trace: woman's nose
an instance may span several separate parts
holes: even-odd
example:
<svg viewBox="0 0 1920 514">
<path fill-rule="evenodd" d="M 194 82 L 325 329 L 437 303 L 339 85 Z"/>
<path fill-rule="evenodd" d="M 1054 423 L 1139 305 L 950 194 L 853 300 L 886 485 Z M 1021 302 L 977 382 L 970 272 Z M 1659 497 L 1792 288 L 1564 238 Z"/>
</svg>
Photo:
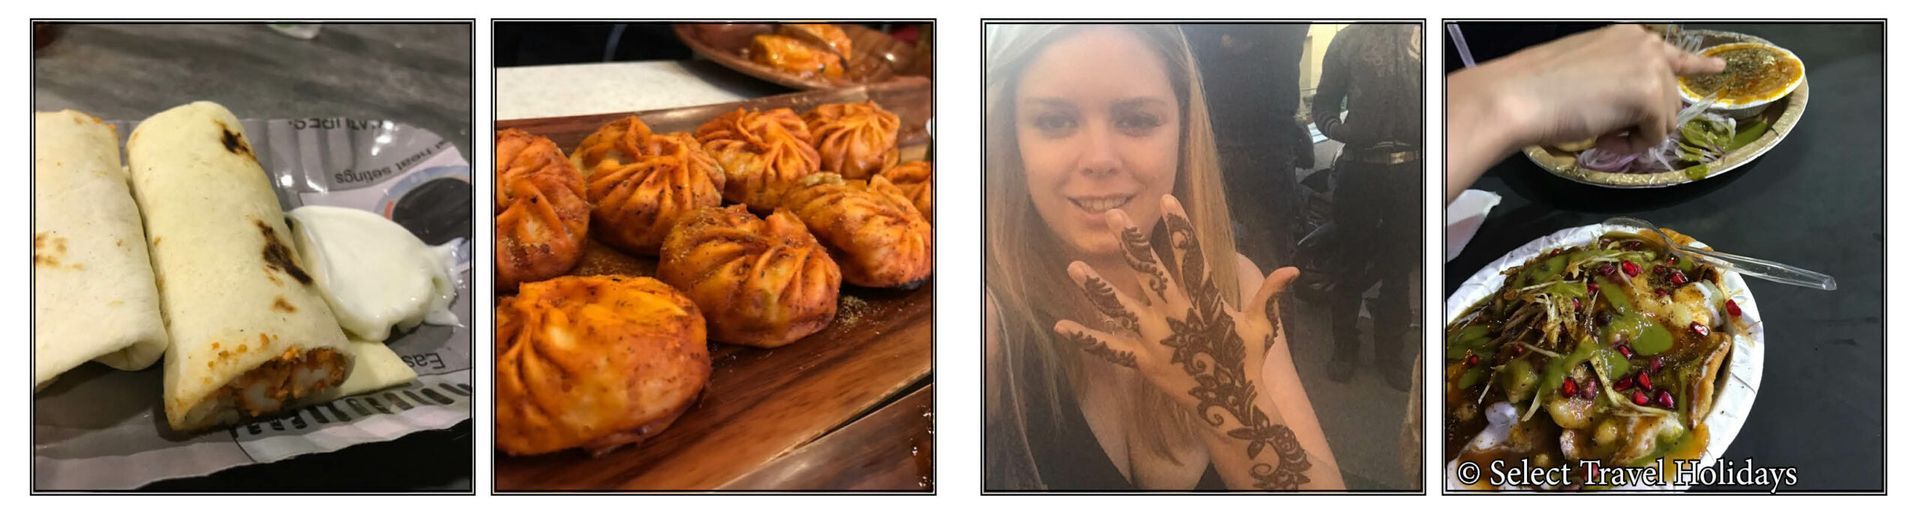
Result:
<svg viewBox="0 0 1920 514">
<path fill-rule="evenodd" d="M 1080 156 L 1079 168 L 1082 173 L 1091 177 L 1104 177 L 1118 172 L 1121 167 L 1120 159 L 1116 150 L 1111 131 L 1097 125 L 1086 133 L 1087 137 Z"/>
</svg>

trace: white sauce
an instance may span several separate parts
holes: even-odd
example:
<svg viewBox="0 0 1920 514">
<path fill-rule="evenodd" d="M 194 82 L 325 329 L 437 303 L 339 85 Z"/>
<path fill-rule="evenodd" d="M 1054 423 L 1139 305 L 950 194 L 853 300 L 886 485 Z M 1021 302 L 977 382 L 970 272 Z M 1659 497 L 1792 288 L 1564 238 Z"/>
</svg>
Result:
<svg viewBox="0 0 1920 514">
<path fill-rule="evenodd" d="M 344 330 L 356 339 L 384 342 L 393 329 L 407 330 L 420 324 L 451 325 L 458 321 L 448 308 L 457 294 L 449 273 L 449 254 L 445 249 L 428 247 L 403 227 L 377 214 L 356 209 L 325 206 L 305 206 L 288 213 L 300 257 Z"/>
<path fill-rule="evenodd" d="M 1519 420 L 1520 414 L 1515 406 L 1505 401 L 1489 404 L 1483 412 L 1488 422 L 1487 426 L 1472 439 L 1462 453 L 1478 450 L 1483 451 L 1505 444 L 1511 433 L 1512 428 Z M 1473 486 L 1460 481 L 1458 469 L 1461 462 L 1456 455 L 1447 465 L 1446 476 L 1449 489 L 1468 489 L 1485 488 L 1488 484 L 1486 476 L 1487 470 L 1480 470 L 1481 477 Z"/>
</svg>

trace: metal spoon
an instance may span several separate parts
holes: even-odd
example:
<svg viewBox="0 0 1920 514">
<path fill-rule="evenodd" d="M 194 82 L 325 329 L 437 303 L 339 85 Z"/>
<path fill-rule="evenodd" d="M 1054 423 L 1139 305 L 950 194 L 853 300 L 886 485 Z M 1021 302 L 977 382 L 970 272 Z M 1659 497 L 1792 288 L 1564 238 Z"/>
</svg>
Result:
<svg viewBox="0 0 1920 514">
<path fill-rule="evenodd" d="M 1710 264 L 1746 275 L 1780 283 L 1829 291 L 1838 289 L 1834 278 L 1828 275 L 1775 262 L 1679 245 L 1654 225 L 1644 220 L 1626 217 L 1614 217 L 1606 220 L 1604 224 L 1625 226 L 1647 230 L 1659 235 L 1668 248 L 1695 256 Z"/>
</svg>

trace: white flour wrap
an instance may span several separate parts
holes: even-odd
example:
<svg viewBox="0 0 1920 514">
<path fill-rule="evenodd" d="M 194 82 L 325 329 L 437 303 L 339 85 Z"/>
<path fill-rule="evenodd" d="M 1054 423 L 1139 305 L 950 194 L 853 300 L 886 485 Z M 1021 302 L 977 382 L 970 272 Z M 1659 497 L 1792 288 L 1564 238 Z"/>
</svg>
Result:
<svg viewBox="0 0 1920 514">
<path fill-rule="evenodd" d="M 159 297 L 149 259 L 140 214 L 131 195 L 120 159 L 117 135 L 111 126 L 89 115 L 72 110 L 50 113 L 35 113 L 34 212 L 34 362 L 36 390 L 61 374 L 92 360 L 123 370 L 142 370 L 157 361 L 167 347 L 167 337 L 161 317 Z"/>
<path fill-rule="evenodd" d="M 139 124 L 127 144 L 134 194 L 142 212 L 171 340 L 164 369 L 164 405 L 170 427 L 184 432 L 237 422 L 246 417 L 264 415 L 330 395 L 352 367 L 353 352 L 340 326 L 299 261 L 279 203 L 237 119 L 223 107 L 209 102 L 197 102 L 158 113 Z"/>
<path fill-rule="evenodd" d="M 351 339 L 349 354 L 353 356 L 352 367 L 343 381 L 337 388 L 310 399 L 314 401 L 324 401 L 377 391 L 412 382 L 419 375 L 383 342 L 355 340 Z"/>
</svg>

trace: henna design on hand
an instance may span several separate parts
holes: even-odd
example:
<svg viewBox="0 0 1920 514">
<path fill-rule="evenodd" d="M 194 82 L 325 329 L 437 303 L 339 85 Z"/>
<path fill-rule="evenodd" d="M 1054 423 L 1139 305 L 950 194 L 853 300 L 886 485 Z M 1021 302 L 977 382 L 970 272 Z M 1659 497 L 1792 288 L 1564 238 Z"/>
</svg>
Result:
<svg viewBox="0 0 1920 514">
<path fill-rule="evenodd" d="M 1269 324 L 1274 330 L 1264 343 L 1264 348 L 1271 349 L 1281 338 L 1285 337 L 1284 332 L 1281 328 L 1281 319 L 1285 304 L 1284 295 L 1276 294 L 1271 297 L 1265 306 L 1265 314 Z"/>
<path fill-rule="evenodd" d="M 1122 304 L 1112 286 L 1099 277 L 1088 275 L 1081 284 L 1082 290 L 1100 313 L 1124 330 L 1138 334 L 1140 325 L 1138 318 Z"/>
<path fill-rule="evenodd" d="M 1146 276 L 1147 287 L 1163 301 L 1166 297 L 1166 290 L 1168 280 L 1160 266 L 1155 265 L 1153 251 L 1150 240 L 1138 227 L 1129 226 L 1121 231 L 1122 253 L 1129 266 L 1136 272 Z"/>
<path fill-rule="evenodd" d="M 1088 334 L 1078 331 L 1064 331 L 1059 334 L 1070 343 L 1093 355 L 1113 364 L 1128 368 L 1137 368 L 1137 359 L 1133 353 L 1117 350 Z"/>
<path fill-rule="evenodd" d="M 1210 426 L 1221 428 L 1230 418 L 1239 426 L 1226 431 L 1227 437 L 1247 442 L 1247 457 L 1256 461 L 1249 471 L 1256 486 L 1265 489 L 1297 489 L 1309 481 L 1305 473 L 1310 464 L 1293 431 L 1285 425 L 1273 423 L 1256 404 L 1257 389 L 1245 370 L 1246 349 L 1217 287 L 1212 283 L 1192 224 L 1183 216 L 1175 214 L 1166 217 L 1173 250 L 1182 257 L 1176 265 L 1186 293 L 1193 301 L 1185 319 L 1167 319 L 1172 334 L 1160 343 L 1173 349 L 1173 363 L 1181 365 L 1196 381 L 1196 386 L 1188 392 L 1199 401 L 1196 412 Z M 1276 320 L 1278 308 L 1267 307 L 1264 312 L 1271 321 Z M 1262 453 L 1271 453 L 1272 457 L 1262 458 Z"/>
</svg>

